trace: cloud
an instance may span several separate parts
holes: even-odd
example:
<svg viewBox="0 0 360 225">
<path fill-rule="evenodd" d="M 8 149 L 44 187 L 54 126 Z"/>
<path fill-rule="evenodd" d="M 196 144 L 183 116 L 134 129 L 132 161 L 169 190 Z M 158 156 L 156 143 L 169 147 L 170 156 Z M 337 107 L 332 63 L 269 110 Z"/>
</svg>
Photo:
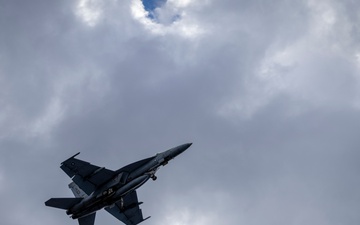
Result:
<svg viewBox="0 0 360 225">
<path fill-rule="evenodd" d="M 186 13 L 186 8 L 184 7 L 191 6 L 189 1 L 167 1 L 162 7 L 158 7 L 152 12 L 147 11 L 144 6 L 141 0 L 132 1 L 131 10 L 133 18 L 140 22 L 144 27 L 152 33 L 158 35 L 162 35 L 171 34 L 188 38 L 195 38 L 205 32 L 196 22 L 196 20 Z"/>
<path fill-rule="evenodd" d="M 23 224 L 25 220 L 38 224 L 38 217 L 56 224 L 71 223 L 64 213 L 45 207 L 42 203 L 51 197 L 70 197 L 71 193 L 66 186 L 71 180 L 58 168 L 61 161 L 81 150 L 80 158 L 100 166 L 115 170 L 127 164 L 185 142 L 195 142 L 191 149 L 159 171 L 158 180 L 144 185 L 138 192 L 144 215 L 152 215 L 147 224 L 240 224 L 339 224 L 358 224 L 359 196 L 355 190 L 359 183 L 356 172 L 359 168 L 358 138 L 359 128 L 359 26 L 358 3 L 349 1 L 277 1 L 273 2 L 253 1 L 168 1 L 154 11 L 157 19 L 150 19 L 141 1 L 82 1 L 45 2 L 39 0 L 31 3 L 7 2 L 0 9 L 1 32 L 0 37 L 0 173 L 1 217 L 6 224 Z M 104 212 L 97 215 L 97 222 L 112 224 L 119 222 Z"/>
<path fill-rule="evenodd" d="M 89 26 L 95 26 L 98 22 L 100 19 L 102 15 L 102 9 L 101 5 L 102 1 L 86 0 L 80 0 L 77 5 L 76 7 L 76 11 L 75 11 L 77 16 L 82 19 L 84 23 L 85 23 Z"/>
<path fill-rule="evenodd" d="M 326 1 L 320 3 L 311 1 L 305 5 L 309 10 L 309 17 L 307 29 L 302 32 L 298 37 L 291 42 L 285 40 L 288 30 L 280 31 L 274 42 L 268 46 L 262 58 L 246 80 L 245 95 L 243 89 L 232 102 L 228 103 L 220 110 L 220 114 L 228 115 L 230 114 L 239 113 L 245 117 L 249 117 L 273 100 L 276 97 L 282 94 L 292 97 L 297 103 L 302 102 L 306 104 L 301 108 L 308 108 L 310 103 L 312 108 L 321 105 L 329 107 L 343 105 L 345 107 L 354 107 L 357 103 L 357 87 L 358 81 L 357 77 L 358 71 L 353 59 L 354 49 L 349 48 L 349 44 L 355 41 L 351 35 L 351 23 L 348 19 L 342 12 L 342 7 L 332 4 Z M 294 110 L 299 112 L 298 106 Z"/>
</svg>

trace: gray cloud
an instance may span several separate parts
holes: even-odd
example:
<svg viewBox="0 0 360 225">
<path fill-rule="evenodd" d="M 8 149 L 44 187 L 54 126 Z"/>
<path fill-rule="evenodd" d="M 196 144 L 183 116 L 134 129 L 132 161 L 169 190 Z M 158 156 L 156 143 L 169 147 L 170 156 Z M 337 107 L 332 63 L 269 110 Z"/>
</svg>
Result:
<svg viewBox="0 0 360 225">
<path fill-rule="evenodd" d="M 133 6 L 141 1 L 122 2 L 116 1 L 83 1 L 54 3 L 45 1 L 21 2 L 0 2 L 0 189 L 0 216 L 6 224 L 53 224 L 74 223 L 64 213 L 44 206 L 43 202 L 49 197 L 72 196 L 66 185 L 70 181 L 58 167 L 60 162 L 80 150 L 80 158 L 101 166 L 114 169 L 179 144 L 192 141 L 194 145 L 185 153 L 160 171 L 158 182 L 150 182 L 139 189 L 139 197 L 144 201 L 143 214 L 153 216 L 146 224 L 318 224 L 358 224 L 359 195 L 357 189 L 360 183 L 357 173 L 359 169 L 359 71 L 360 65 L 358 4 L 350 1 L 299 1 L 295 2 L 279 1 L 268 3 L 257 1 L 206 1 L 201 3 L 189 1 L 168 1 L 157 13 L 175 12 L 182 15 L 177 21 L 158 24 L 143 17 L 141 9 Z M 102 212 L 97 217 L 97 223 L 117 224 L 116 220 Z"/>
</svg>

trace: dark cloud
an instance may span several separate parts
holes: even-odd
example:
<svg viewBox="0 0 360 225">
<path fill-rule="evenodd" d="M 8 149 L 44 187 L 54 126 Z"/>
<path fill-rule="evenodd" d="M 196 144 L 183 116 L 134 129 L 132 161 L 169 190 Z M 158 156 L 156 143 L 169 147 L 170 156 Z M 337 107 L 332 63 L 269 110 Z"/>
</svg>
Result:
<svg viewBox="0 0 360 225">
<path fill-rule="evenodd" d="M 305 224 L 358 224 L 359 195 L 356 189 L 360 183 L 357 173 L 359 169 L 359 76 L 360 56 L 358 39 L 359 19 L 356 12 L 359 7 L 355 2 L 276 1 L 271 3 L 259 1 L 226 1 L 216 2 L 168 1 L 157 10 L 164 20 L 173 12 L 182 16 L 173 23 L 155 23 L 145 16 L 141 1 L 123 2 L 113 1 L 107 2 L 82 0 L 55 3 L 44 1 L 25 3 L 16 1 L 0 2 L 0 148 L 0 195 L 2 200 L 0 215 L 5 224 L 74 223 L 64 213 L 44 206 L 43 201 L 55 196 L 72 196 L 67 187 L 69 179 L 58 167 L 61 161 L 81 150 L 80 158 L 101 166 L 114 169 L 185 142 L 195 142 L 190 149 L 166 167 L 160 170 L 157 182 L 149 182 L 139 190 L 144 215 L 153 215 L 147 224 Z M 98 223 L 114 224 L 119 222 L 102 212 L 97 217 Z"/>
</svg>

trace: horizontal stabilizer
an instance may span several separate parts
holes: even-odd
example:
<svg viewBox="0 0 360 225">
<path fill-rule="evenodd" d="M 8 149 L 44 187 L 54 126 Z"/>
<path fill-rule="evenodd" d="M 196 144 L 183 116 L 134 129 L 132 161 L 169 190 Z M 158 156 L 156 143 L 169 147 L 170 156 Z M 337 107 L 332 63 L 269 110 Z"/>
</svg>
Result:
<svg viewBox="0 0 360 225">
<path fill-rule="evenodd" d="M 83 198 L 52 198 L 45 202 L 45 204 L 46 206 L 58 208 L 67 210 L 69 209 L 76 204 L 80 202 Z"/>
<path fill-rule="evenodd" d="M 150 216 L 148 216 L 148 217 L 144 219 L 140 222 L 138 223 L 140 223 L 152 217 Z"/>
</svg>

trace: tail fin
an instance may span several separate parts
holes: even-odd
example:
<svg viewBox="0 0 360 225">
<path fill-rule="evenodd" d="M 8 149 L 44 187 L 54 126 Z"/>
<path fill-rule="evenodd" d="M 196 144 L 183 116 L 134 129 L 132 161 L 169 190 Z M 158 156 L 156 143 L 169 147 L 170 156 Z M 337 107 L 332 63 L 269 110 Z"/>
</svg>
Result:
<svg viewBox="0 0 360 225">
<path fill-rule="evenodd" d="M 45 204 L 46 206 L 58 208 L 66 210 L 70 209 L 71 207 L 80 202 L 83 198 L 52 198 L 45 202 Z"/>
<path fill-rule="evenodd" d="M 80 189 L 78 185 L 77 185 L 73 182 L 68 185 L 71 190 L 73 193 L 75 197 L 80 198 L 84 198 L 88 196 L 82 189 Z"/>
<path fill-rule="evenodd" d="M 96 213 L 94 213 L 89 215 L 88 215 L 84 217 L 82 217 L 78 219 L 79 225 L 94 225 L 94 224 Z"/>
</svg>

